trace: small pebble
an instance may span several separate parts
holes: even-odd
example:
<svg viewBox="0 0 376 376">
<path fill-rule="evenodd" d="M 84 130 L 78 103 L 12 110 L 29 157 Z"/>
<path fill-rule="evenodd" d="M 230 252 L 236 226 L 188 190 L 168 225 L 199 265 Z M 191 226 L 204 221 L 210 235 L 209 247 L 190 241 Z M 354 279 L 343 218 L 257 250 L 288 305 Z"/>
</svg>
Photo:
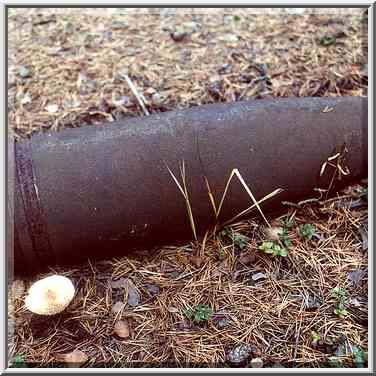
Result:
<svg viewBox="0 0 376 376">
<path fill-rule="evenodd" d="M 229 43 L 235 43 L 239 41 L 239 37 L 237 35 L 233 34 L 229 34 L 225 35 L 219 38 L 221 41 Z"/>
<path fill-rule="evenodd" d="M 115 289 L 124 288 L 126 288 L 128 285 L 128 279 L 121 277 L 123 278 L 121 278 L 117 280 L 112 280 L 111 283 L 111 287 Z"/>
<path fill-rule="evenodd" d="M 358 287 L 367 273 L 366 270 L 362 269 L 359 269 L 348 273 L 348 278 L 352 283 L 355 286 L 353 287 Z"/>
<path fill-rule="evenodd" d="M 258 281 L 258 280 L 267 278 L 267 277 L 264 273 L 258 272 L 260 273 L 256 273 L 252 275 L 252 280 L 254 281 Z"/>
<path fill-rule="evenodd" d="M 27 67 L 23 66 L 21 66 L 19 72 L 19 73 L 22 78 L 26 78 L 30 77 L 30 71 Z"/>
<path fill-rule="evenodd" d="M 159 286 L 151 284 L 146 284 L 145 287 L 148 292 L 153 296 L 154 296 L 158 295 L 160 290 Z"/>
<path fill-rule="evenodd" d="M 228 353 L 227 357 L 230 362 L 234 364 L 239 364 L 246 360 L 251 354 L 252 350 L 251 346 L 245 344 L 241 344 L 233 349 Z"/>
<path fill-rule="evenodd" d="M 263 368 L 263 360 L 260 358 L 253 358 L 250 363 L 250 367 L 253 368 Z"/>
<path fill-rule="evenodd" d="M 112 313 L 116 314 L 122 310 L 125 306 L 126 305 L 122 302 L 119 301 L 115 303 L 112 308 Z"/>
<path fill-rule="evenodd" d="M 157 93 L 152 94 L 152 103 L 157 106 L 159 106 L 163 103 L 164 99 L 164 97 L 160 94 L 156 92 Z"/>
<path fill-rule="evenodd" d="M 225 318 L 223 318 L 219 320 L 216 324 L 219 329 L 221 329 L 227 326 L 228 326 L 229 322 L 229 320 Z"/>
<path fill-rule="evenodd" d="M 171 32 L 170 35 L 173 40 L 177 42 L 181 41 L 189 34 L 181 28 L 178 28 L 174 30 L 176 31 Z"/>
<path fill-rule="evenodd" d="M 139 293 L 135 287 L 134 287 L 133 283 L 129 282 L 128 285 L 128 304 L 133 307 L 138 306 L 140 302 L 141 298 Z"/>
</svg>

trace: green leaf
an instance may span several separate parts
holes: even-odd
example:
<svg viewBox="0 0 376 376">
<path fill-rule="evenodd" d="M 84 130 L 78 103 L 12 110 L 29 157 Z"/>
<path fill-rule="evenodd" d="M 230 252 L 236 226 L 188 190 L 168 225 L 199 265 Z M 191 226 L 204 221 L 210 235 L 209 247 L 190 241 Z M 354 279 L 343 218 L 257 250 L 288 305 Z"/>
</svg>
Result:
<svg viewBox="0 0 376 376">
<path fill-rule="evenodd" d="M 213 312 L 212 308 L 206 305 L 200 304 L 193 309 L 188 309 L 184 312 L 186 316 L 188 319 L 198 323 L 210 320 L 212 316 Z"/>
<path fill-rule="evenodd" d="M 15 356 L 11 365 L 10 368 L 27 368 L 27 364 L 25 362 L 23 358 L 20 354 L 15 355 Z"/>
<path fill-rule="evenodd" d="M 362 348 L 355 346 L 353 346 L 352 351 L 353 361 L 356 368 L 364 368 L 367 360 L 368 355 Z"/>
<path fill-rule="evenodd" d="M 280 250 L 278 255 L 284 257 L 285 257 L 289 254 L 288 253 L 286 249 L 282 249 Z"/>
<path fill-rule="evenodd" d="M 287 230 L 292 228 L 295 224 L 295 223 L 294 219 L 289 218 L 285 218 L 287 219 L 282 220 L 282 227 Z"/>
<path fill-rule="evenodd" d="M 316 231 L 314 226 L 310 224 L 304 224 L 299 227 L 299 233 L 302 238 L 307 238 L 305 239 L 311 240 Z"/>
<path fill-rule="evenodd" d="M 343 318 L 349 314 L 349 313 L 346 309 L 341 307 L 337 307 L 334 311 L 335 314 L 341 318 Z"/>
<path fill-rule="evenodd" d="M 336 38 L 331 36 L 325 36 L 320 39 L 320 44 L 324 46 L 327 46 L 332 45 L 336 43 Z"/>
<path fill-rule="evenodd" d="M 328 363 L 329 367 L 335 368 L 339 368 L 343 367 L 343 360 L 335 356 L 332 356 L 328 358 Z"/>
</svg>

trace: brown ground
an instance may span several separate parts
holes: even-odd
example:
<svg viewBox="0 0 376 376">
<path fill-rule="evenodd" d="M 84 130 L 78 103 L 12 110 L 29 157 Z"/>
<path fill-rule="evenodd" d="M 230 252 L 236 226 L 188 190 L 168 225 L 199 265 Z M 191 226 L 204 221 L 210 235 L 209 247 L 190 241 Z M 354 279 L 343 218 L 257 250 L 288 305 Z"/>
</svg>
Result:
<svg viewBox="0 0 376 376">
<path fill-rule="evenodd" d="M 275 221 L 293 217 L 295 222 L 287 231 L 292 243 L 287 257 L 274 257 L 259 251 L 258 246 L 266 237 L 262 230 L 264 223 L 258 220 L 243 221 L 229 227 L 227 234 L 218 234 L 206 242 L 197 256 L 189 243 L 184 247 L 166 247 L 148 258 L 143 252 L 120 260 L 111 260 L 59 271 L 75 280 L 78 295 L 64 313 L 47 320 L 27 312 L 22 303 L 26 288 L 32 281 L 15 281 L 10 308 L 10 329 L 15 329 L 9 348 L 11 360 L 46 367 L 59 360 L 64 365 L 67 360 L 63 355 L 79 349 L 87 355 L 85 366 L 237 366 L 231 361 L 234 349 L 247 353 L 239 366 L 250 366 L 251 359 L 261 358 L 265 367 L 277 365 L 311 367 L 321 367 L 341 362 L 343 366 L 354 366 L 356 349 L 367 351 L 367 253 L 365 224 L 367 219 L 366 181 L 339 194 L 336 199 L 295 208 L 286 208 L 286 214 Z M 163 11 L 91 10 L 35 10 L 9 9 L 9 62 L 8 87 L 9 125 L 19 139 L 32 133 L 96 123 L 208 103 L 273 97 L 367 95 L 367 20 L 360 10 L 344 15 L 327 12 L 300 15 L 272 14 L 255 14 L 254 10 L 239 9 L 226 11 L 212 10 L 205 13 L 180 11 L 176 15 Z M 208 321 L 198 322 L 188 318 L 187 310 L 200 304 L 208 305 L 214 313 Z M 335 287 L 343 288 L 347 293 L 346 313 L 342 317 L 333 311 L 339 305 L 332 293 Z M 299 226 L 308 222 L 315 227 L 315 235 L 310 241 L 299 235 Z M 145 106 L 143 110 L 125 80 L 126 74 L 133 82 Z M 112 333 L 116 322 L 121 322 L 128 332 L 121 338 Z M 112 312 L 116 301 L 125 303 L 119 313 Z M 127 304 L 131 295 L 137 298 L 134 307 Z M 255 273 L 264 273 L 256 282 Z"/>
</svg>

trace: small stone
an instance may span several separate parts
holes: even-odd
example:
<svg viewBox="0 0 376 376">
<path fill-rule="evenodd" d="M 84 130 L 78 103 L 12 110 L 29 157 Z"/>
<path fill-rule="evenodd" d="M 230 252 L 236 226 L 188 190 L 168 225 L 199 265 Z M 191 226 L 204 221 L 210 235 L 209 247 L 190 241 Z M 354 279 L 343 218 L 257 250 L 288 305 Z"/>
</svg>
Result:
<svg viewBox="0 0 376 376">
<path fill-rule="evenodd" d="M 233 16 L 231 15 L 224 15 L 223 19 L 223 23 L 226 25 L 227 24 L 231 24 L 233 21 Z"/>
<path fill-rule="evenodd" d="M 24 105 L 30 103 L 31 103 L 32 100 L 30 94 L 28 93 L 27 92 L 21 100 L 21 104 Z"/>
<path fill-rule="evenodd" d="M 59 106 L 55 104 L 51 104 L 45 107 L 46 111 L 50 113 L 54 113 L 58 112 L 59 108 Z"/>
<path fill-rule="evenodd" d="M 258 272 L 260 273 L 256 273 L 252 275 L 252 280 L 254 281 L 258 281 L 258 280 L 267 278 L 267 277 L 264 273 Z"/>
<path fill-rule="evenodd" d="M 158 295 L 160 290 L 159 286 L 151 284 L 146 284 L 145 287 L 148 292 L 153 296 L 154 296 Z"/>
<path fill-rule="evenodd" d="M 30 71 L 26 66 L 21 66 L 19 70 L 19 73 L 22 78 L 27 78 L 31 76 Z"/>
<path fill-rule="evenodd" d="M 239 41 L 239 37 L 237 35 L 233 34 L 229 34 L 225 35 L 219 38 L 222 41 L 228 43 L 235 43 Z"/>
<path fill-rule="evenodd" d="M 174 272 L 168 273 L 168 276 L 173 279 L 177 279 L 175 278 L 179 277 L 180 273 L 176 271 L 172 271 Z"/>
<path fill-rule="evenodd" d="M 156 106 L 160 106 L 163 102 L 164 101 L 164 97 L 160 94 L 156 92 L 157 93 L 152 94 L 152 103 Z"/>
<path fill-rule="evenodd" d="M 130 280 L 128 283 L 128 304 L 133 307 L 138 306 L 140 303 L 141 298 L 139 293 L 136 288 Z"/>
<path fill-rule="evenodd" d="M 308 310 L 314 310 L 320 308 L 322 304 L 322 300 L 318 297 L 313 295 L 309 295 L 307 299 L 305 299 L 305 308 Z"/>
<path fill-rule="evenodd" d="M 224 327 L 228 326 L 229 322 L 230 321 L 226 318 L 223 318 L 219 320 L 219 322 L 218 320 L 216 324 L 219 329 L 223 329 Z"/>
<path fill-rule="evenodd" d="M 250 363 L 250 367 L 253 368 L 263 368 L 263 360 L 260 358 L 253 358 Z"/>
<path fill-rule="evenodd" d="M 350 298 L 349 301 L 349 303 L 351 306 L 358 307 L 362 306 L 362 303 L 356 298 Z"/>
<path fill-rule="evenodd" d="M 122 310 L 125 306 L 126 305 L 122 302 L 119 301 L 115 303 L 112 308 L 112 313 L 116 314 Z"/>
<path fill-rule="evenodd" d="M 121 278 L 117 280 L 112 280 L 111 283 L 111 287 L 115 289 L 124 288 L 126 288 L 128 285 L 128 279 L 121 277 L 123 278 Z"/>
<path fill-rule="evenodd" d="M 221 65 L 221 68 L 219 68 L 218 73 L 221 74 L 227 74 L 231 73 L 233 68 L 232 64 L 228 63 Z"/>
<path fill-rule="evenodd" d="M 64 100 L 63 104 L 65 108 L 77 108 L 81 105 L 81 101 L 79 100 L 75 94 L 73 94 L 70 99 Z"/>
<path fill-rule="evenodd" d="M 228 360 L 232 363 L 235 364 L 239 364 L 245 361 L 250 356 L 252 351 L 252 347 L 248 345 L 244 344 L 241 344 L 230 351 L 227 355 Z"/>
<path fill-rule="evenodd" d="M 180 28 L 176 28 L 175 31 L 171 32 L 170 35 L 173 40 L 177 42 L 182 41 L 188 34 L 184 29 Z"/>
<path fill-rule="evenodd" d="M 132 106 L 132 102 L 130 98 L 127 96 L 122 96 L 118 98 L 114 97 L 112 99 L 112 104 L 117 107 L 119 106 L 123 106 L 128 107 Z"/>
<path fill-rule="evenodd" d="M 352 283 L 355 287 L 359 286 L 359 285 L 363 279 L 366 274 L 366 270 L 362 269 L 358 269 L 358 270 L 348 273 L 348 278 Z"/>
</svg>

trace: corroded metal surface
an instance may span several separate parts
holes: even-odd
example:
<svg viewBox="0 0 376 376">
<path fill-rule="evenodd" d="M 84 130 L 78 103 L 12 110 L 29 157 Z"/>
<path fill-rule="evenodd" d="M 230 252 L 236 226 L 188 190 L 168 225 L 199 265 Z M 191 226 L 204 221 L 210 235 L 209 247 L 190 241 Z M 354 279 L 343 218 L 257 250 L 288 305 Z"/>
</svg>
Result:
<svg viewBox="0 0 376 376">
<path fill-rule="evenodd" d="M 314 98 L 263 100 L 210 105 L 100 125 L 88 126 L 35 136 L 30 140 L 16 144 L 17 163 L 15 226 L 17 237 L 15 259 L 16 272 L 23 268 L 33 271 L 52 263 L 64 264 L 78 262 L 88 258 L 107 257 L 126 254 L 131 248 L 144 247 L 190 239 L 191 234 L 184 200 L 168 172 L 166 165 L 179 176 L 178 163 L 185 161 L 187 181 L 195 220 L 201 234 L 212 224 L 214 218 L 204 179 L 208 178 L 215 197 L 219 201 L 231 170 L 237 167 L 258 200 L 279 187 L 285 191 L 262 206 L 266 211 L 280 208 L 283 200 L 292 201 L 317 196 L 314 188 L 328 188 L 333 171 L 329 166 L 320 178 L 320 169 L 327 158 L 334 155 L 345 146 L 347 151 L 342 162 L 349 168 L 350 174 L 337 183 L 343 185 L 367 175 L 367 98 L 353 97 L 336 98 Z M 251 205 L 251 200 L 238 181 L 234 181 L 228 192 L 220 220 L 224 221 Z M 33 265 L 23 265 L 22 253 L 36 258 Z M 27 165 L 32 176 L 25 177 L 20 164 L 20 159 Z"/>
</svg>

